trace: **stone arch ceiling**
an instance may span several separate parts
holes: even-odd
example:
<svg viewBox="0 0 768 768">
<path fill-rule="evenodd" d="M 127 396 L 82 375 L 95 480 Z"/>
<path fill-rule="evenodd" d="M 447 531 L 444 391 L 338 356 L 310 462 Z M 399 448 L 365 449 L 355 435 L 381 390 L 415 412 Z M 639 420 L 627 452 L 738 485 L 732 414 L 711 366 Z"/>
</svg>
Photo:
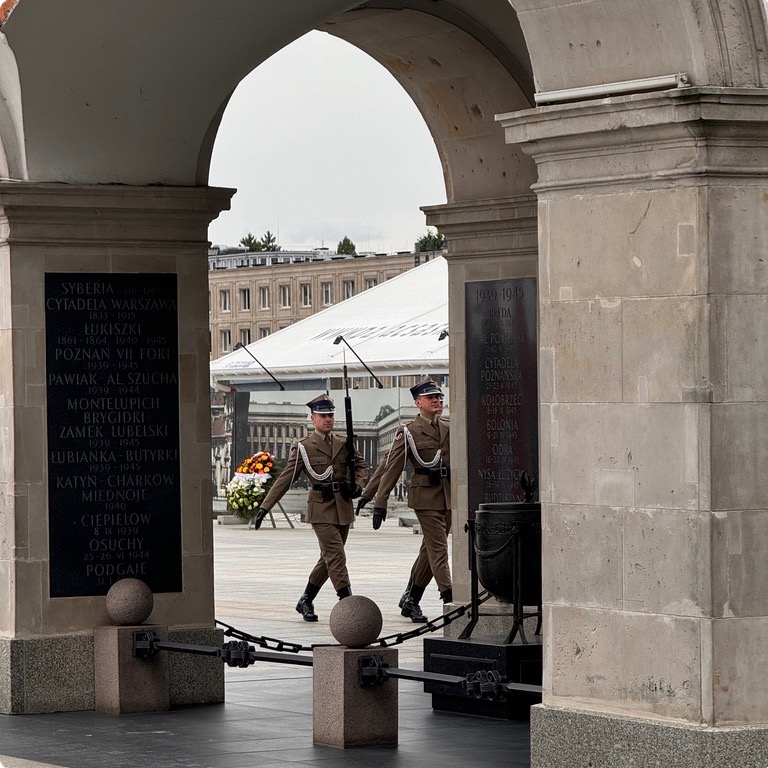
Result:
<svg viewBox="0 0 768 768">
<path fill-rule="evenodd" d="M 227 101 L 240 80 L 272 54 L 327 19 L 357 4 L 348 0 L 160 0 L 19 0 L 2 28 L 18 65 L 28 174 L 30 180 L 62 182 L 191 185 L 207 183 L 208 166 L 216 130 Z"/>
<path fill-rule="evenodd" d="M 6 106 L 0 120 L 3 164 L 37 182 L 205 185 L 213 139 L 230 94 L 245 75 L 273 53 L 312 28 L 331 30 L 367 51 L 389 68 L 412 96 L 432 131 L 446 170 L 449 199 L 459 200 L 508 194 L 526 186 L 533 171 L 513 149 L 504 147 L 503 134 L 493 126 L 493 114 L 531 106 L 531 93 L 684 71 L 696 86 L 763 86 L 766 82 L 766 31 L 761 0 L 454 0 L 381 0 L 363 5 L 345 0 L 120 0 L 6 0 L 0 4 L 8 61 L 14 61 L 19 73 L 6 66 L 0 80 L 0 95 Z"/>
<path fill-rule="evenodd" d="M 436 3 L 411 3 L 430 12 L 401 7 L 395 8 L 373 3 L 330 21 L 319 28 L 344 39 L 371 55 L 395 77 L 417 105 L 432 135 L 442 162 L 448 200 L 452 202 L 506 196 L 511 193 L 528 192 L 536 177 L 533 161 L 516 147 L 506 144 L 494 115 L 505 110 L 525 109 L 532 106 L 532 82 L 529 75 L 527 53 L 523 47 L 519 59 L 487 30 L 463 15 L 431 12 Z M 510 23 L 517 24 L 506 0 L 484 4 L 504 8 Z M 465 24 L 471 34 L 455 23 Z"/>
</svg>

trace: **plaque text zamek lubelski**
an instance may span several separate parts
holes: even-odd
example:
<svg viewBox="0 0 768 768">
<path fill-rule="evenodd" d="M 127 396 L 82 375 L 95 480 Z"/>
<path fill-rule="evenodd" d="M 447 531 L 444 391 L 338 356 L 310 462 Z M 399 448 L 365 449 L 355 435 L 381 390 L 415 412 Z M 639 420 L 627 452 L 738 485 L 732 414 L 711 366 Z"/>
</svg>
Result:
<svg viewBox="0 0 768 768">
<path fill-rule="evenodd" d="M 139 578 L 154 592 L 176 592 L 182 589 L 181 556 L 177 279 L 175 274 L 79 274 L 47 273 L 45 284 L 50 586 L 51 597 L 104 595 L 119 578 Z"/>
<path fill-rule="evenodd" d="M 482 503 L 523 502 L 525 497 L 520 480 L 525 471 L 538 479 L 538 421 L 536 287 L 536 278 L 516 278 L 501 280 L 470 282 L 465 285 L 468 479 L 468 511 L 471 520 Z"/>
</svg>

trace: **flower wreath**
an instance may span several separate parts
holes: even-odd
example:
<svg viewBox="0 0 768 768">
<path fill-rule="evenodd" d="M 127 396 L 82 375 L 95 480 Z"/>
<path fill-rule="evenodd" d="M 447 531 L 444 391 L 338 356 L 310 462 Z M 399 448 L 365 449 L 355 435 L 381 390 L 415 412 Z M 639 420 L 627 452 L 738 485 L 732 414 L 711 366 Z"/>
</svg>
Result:
<svg viewBox="0 0 768 768">
<path fill-rule="evenodd" d="M 253 516 L 268 492 L 280 472 L 274 455 L 265 451 L 261 451 L 254 454 L 243 461 L 238 467 L 233 478 L 225 487 L 228 513 L 248 520 Z"/>
</svg>

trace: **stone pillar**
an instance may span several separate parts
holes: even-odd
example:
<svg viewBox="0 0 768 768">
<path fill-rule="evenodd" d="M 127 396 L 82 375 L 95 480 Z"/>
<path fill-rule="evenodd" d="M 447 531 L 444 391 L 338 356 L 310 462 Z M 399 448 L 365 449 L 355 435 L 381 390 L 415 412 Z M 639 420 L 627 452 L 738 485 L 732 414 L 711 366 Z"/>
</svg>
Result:
<svg viewBox="0 0 768 768">
<path fill-rule="evenodd" d="M 0 584 L 4 584 L 4 599 L 0 603 L 0 713 L 18 713 L 94 709 L 93 627 L 109 623 L 104 596 L 111 583 L 125 575 L 143 578 L 141 573 L 115 573 L 133 563 L 162 576 L 161 557 L 175 563 L 169 590 L 155 591 L 153 622 L 169 626 L 169 640 L 214 644 L 222 636 L 214 628 L 212 546 L 207 249 L 207 224 L 227 206 L 232 191 L 218 189 L 0 183 L 0 490 Z M 170 412 L 178 406 L 178 435 L 166 435 L 173 447 L 156 462 L 169 460 L 160 479 L 151 478 L 152 456 L 126 452 L 126 443 L 90 445 L 90 438 L 110 438 L 111 426 L 97 435 L 100 424 L 128 424 L 144 429 L 133 448 L 144 451 L 148 426 L 157 420 L 139 404 L 124 406 L 109 400 L 88 407 L 86 398 L 151 395 L 151 386 L 116 376 L 132 370 L 116 352 L 140 358 L 149 353 L 169 358 L 174 373 L 160 383 L 171 392 Z M 60 283 L 64 273 L 84 291 L 78 298 L 92 301 L 94 287 L 138 281 L 149 297 L 157 281 L 177 288 L 164 290 L 177 338 L 138 341 L 152 325 L 152 305 L 139 304 L 125 309 L 135 317 L 119 317 L 114 306 L 78 305 L 77 311 L 94 311 L 91 330 L 78 326 L 77 334 L 95 334 L 85 342 L 47 324 L 49 281 Z M 186 661 L 170 665 L 171 704 L 223 700 L 223 666 Z M 49 380 L 46 362 L 57 348 L 72 351 L 86 347 L 98 351 L 104 367 L 90 368 L 87 354 L 72 370 L 77 380 Z M 102 489 L 135 488 L 140 498 L 152 499 L 159 484 L 172 502 L 167 508 L 144 504 L 114 508 Z M 72 386 L 72 401 L 65 398 L 55 413 L 48 413 L 47 402 L 53 387 Z M 60 438 L 66 441 L 55 461 L 65 461 L 71 474 L 57 470 L 58 484 L 52 484 L 52 444 Z M 70 409 L 73 429 L 67 436 L 50 429 Z M 160 519 L 177 531 L 164 552 L 163 534 L 153 524 Z M 137 523 L 108 515 L 147 511 L 152 519 Z M 71 306 L 56 303 L 54 315 L 64 321 Z M 63 525 L 73 539 L 50 536 Z M 120 483 L 106 484 L 106 477 L 122 477 Z M 124 558 L 109 554 L 123 549 Z"/>
<path fill-rule="evenodd" d="M 532 766 L 552 768 L 579 764 L 712 766 L 737 761 L 742 767 L 764 766 L 768 760 L 768 672 L 761 656 L 768 633 L 768 484 L 764 479 L 768 448 L 768 207 L 768 95 L 761 89 L 689 89 L 534 109 L 500 116 L 508 143 L 520 143 L 538 162 L 539 223 L 541 496 L 544 527 L 544 697 L 532 713 Z"/>
<path fill-rule="evenodd" d="M 448 240 L 449 295 L 449 343 L 451 366 L 450 394 L 452 506 L 452 573 L 454 588 L 454 601 L 465 604 L 470 599 L 467 536 L 464 529 L 468 514 L 466 365 L 465 304 L 465 285 L 471 282 L 535 276 L 537 265 L 537 228 L 535 195 L 527 194 L 511 197 L 424 207 L 428 225 L 436 227 Z M 476 634 L 499 634 L 508 631 L 511 620 L 502 618 L 500 626 L 489 626 L 487 618 L 481 618 Z M 466 620 L 451 625 L 452 636 L 462 630 Z M 491 605 L 485 604 L 483 611 L 492 612 Z"/>
</svg>

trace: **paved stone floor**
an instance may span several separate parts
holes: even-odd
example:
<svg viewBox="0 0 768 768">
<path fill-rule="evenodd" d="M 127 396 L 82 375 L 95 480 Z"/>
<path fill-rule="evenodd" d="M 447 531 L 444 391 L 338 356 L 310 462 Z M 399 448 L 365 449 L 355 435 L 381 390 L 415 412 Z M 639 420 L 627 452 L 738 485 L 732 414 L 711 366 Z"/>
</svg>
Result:
<svg viewBox="0 0 768 768">
<path fill-rule="evenodd" d="M 425 768 L 450 763 L 451 768 L 470 766 L 520 768 L 529 767 L 529 721 L 494 720 L 432 711 L 431 697 L 419 682 L 399 680 L 399 745 L 391 748 L 333 749 L 312 744 L 312 668 L 259 662 L 248 669 L 226 669 L 226 704 L 183 708 L 164 713 L 113 716 L 92 712 L 15 716 L 0 715 L 0 768 L 36 768 L 53 765 L 69 768 L 283 768 L 350 766 L 390 768 Z M 305 623 L 293 608 L 319 552 L 312 529 L 295 518 L 291 529 L 282 515 L 277 515 L 275 529 L 267 524 L 258 532 L 241 525 L 214 525 L 217 618 L 247 632 L 306 645 L 334 642 L 328 627 L 328 616 L 337 599 L 329 583 L 314 602 L 320 621 Z M 372 530 L 369 517 L 361 517 L 349 538 L 347 549 L 353 592 L 371 597 L 381 608 L 384 621 L 382 636 L 409 631 L 416 626 L 401 617 L 397 606 L 421 537 L 389 518 L 378 532 Z M 422 641 L 416 638 L 399 646 L 399 666 L 422 670 Z M 442 610 L 434 583 L 421 602 L 425 614 L 436 618 Z"/>
</svg>

